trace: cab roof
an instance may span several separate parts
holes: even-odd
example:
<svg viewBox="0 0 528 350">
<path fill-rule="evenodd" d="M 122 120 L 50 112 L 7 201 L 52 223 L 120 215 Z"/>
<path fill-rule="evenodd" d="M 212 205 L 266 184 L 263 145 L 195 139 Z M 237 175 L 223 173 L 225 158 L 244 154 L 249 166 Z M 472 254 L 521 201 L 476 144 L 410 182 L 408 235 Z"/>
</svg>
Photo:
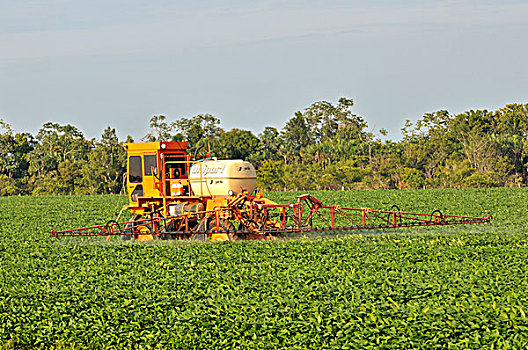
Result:
<svg viewBox="0 0 528 350">
<path fill-rule="evenodd" d="M 186 151 L 188 148 L 188 142 L 159 142 L 151 142 L 129 143 L 125 143 L 124 146 L 127 151 L 172 151 L 170 150 L 177 151 Z"/>
</svg>

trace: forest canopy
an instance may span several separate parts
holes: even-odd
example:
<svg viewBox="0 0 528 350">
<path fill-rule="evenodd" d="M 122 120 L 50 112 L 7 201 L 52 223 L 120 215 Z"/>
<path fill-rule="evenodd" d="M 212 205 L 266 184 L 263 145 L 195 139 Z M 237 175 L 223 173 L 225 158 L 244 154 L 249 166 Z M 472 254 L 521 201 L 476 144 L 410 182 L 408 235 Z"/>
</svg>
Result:
<svg viewBox="0 0 528 350">
<path fill-rule="evenodd" d="M 201 114 L 172 120 L 162 114 L 150 118 L 148 133 L 140 141 L 189 141 L 192 153 L 199 145 L 207 145 L 214 157 L 230 159 L 244 159 L 253 163 L 257 170 L 259 186 L 265 190 L 300 190 L 399 189 L 526 186 L 528 159 L 528 104 L 509 104 L 495 111 L 471 110 L 454 115 L 445 110 L 425 114 L 414 123 L 406 120 L 400 141 L 385 140 L 385 129 L 377 131 L 370 129 L 367 121 L 353 112 L 353 100 L 342 97 L 335 103 L 319 101 L 294 114 L 280 130 L 270 125 L 257 135 L 249 130 L 238 129 L 224 130 L 218 117 L 211 114 Z M 126 170 L 126 155 L 122 143 L 135 141 L 129 136 L 126 140 L 119 140 L 115 129 L 107 127 L 98 139 L 87 139 L 79 129 L 69 124 L 45 123 L 35 136 L 27 132 L 15 132 L 9 124 L 0 119 L 0 195 L 88 194 L 119 193 L 123 186 L 123 175 Z"/>
</svg>

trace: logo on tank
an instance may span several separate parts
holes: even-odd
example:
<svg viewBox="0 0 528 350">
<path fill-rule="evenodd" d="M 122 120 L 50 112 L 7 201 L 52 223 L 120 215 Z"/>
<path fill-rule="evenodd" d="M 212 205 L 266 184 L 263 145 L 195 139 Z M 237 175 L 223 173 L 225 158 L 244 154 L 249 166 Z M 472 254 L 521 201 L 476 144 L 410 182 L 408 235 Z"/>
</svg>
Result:
<svg viewBox="0 0 528 350">
<path fill-rule="evenodd" d="M 202 176 L 206 176 L 210 174 L 213 175 L 223 174 L 226 168 L 226 164 L 220 165 L 211 165 L 203 164 L 201 166 L 197 164 L 192 166 L 191 170 L 191 174 L 199 174 L 200 172 L 200 167 L 202 171 Z"/>
</svg>

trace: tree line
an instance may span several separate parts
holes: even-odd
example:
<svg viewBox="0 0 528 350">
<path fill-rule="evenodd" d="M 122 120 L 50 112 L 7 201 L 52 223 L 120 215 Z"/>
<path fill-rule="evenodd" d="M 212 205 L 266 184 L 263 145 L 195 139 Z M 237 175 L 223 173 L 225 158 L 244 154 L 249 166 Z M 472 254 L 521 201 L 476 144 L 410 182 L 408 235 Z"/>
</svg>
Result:
<svg viewBox="0 0 528 350">
<path fill-rule="evenodd" d="M 282 129 L 269 126 L 256 136 L 252 131 L 235 128 L 227 131 L 222 128 L 220 119 L 210 114 L 200 114 L 171 121 L 161 114 L 150 119 L 148 133 L 140 141 L 189 141 L 191 153 L 199 147 L 206 147 L 214 157 L 230 159 L 244 159 L 253 163 L 257 170 L 259 187 L 266 190 L 300 190 L 405 189 L 511 186 L 526 186 L 528 179 L 528 104 L 509 104 L 497 110 L 471 110 L 454 115 L 445 110 L 425 114 L 414 123 L 406 120 L 400 141 L 384 140 L 386 130 L 372 131 L 363 118 L 353 113 L 353 99 L 341 98 L 335 103 L 320 100 L 301 111 L 295 112 Z M 99 139 L 86 139 L 82 132 L 74 126 L 49 122 L 44 124 L 35 136 L 27 132 L 15 132 L 10 125 L 0 119 L 0 195 L 90 194 L 119 193 L 123 186 L 123 175 L 126 171 L 126 154 L 114 128 L 107 127 Z M 135 142 L 129 135 L 124 142 Z"/>
</svg>

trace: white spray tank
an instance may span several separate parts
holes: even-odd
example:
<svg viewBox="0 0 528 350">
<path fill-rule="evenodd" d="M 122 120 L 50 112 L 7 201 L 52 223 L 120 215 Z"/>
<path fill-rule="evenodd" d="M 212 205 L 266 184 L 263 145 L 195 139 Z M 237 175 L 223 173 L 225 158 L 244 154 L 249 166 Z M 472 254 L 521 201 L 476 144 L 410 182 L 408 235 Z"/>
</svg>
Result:
<svg viewBox="0 0 528 350">
<path fill-rule="evenodd" d="M 192 191 L 195 196 L 213 197 L 220 196 L 235 195 L 244 192 L 252 193 L 256 185 L 256 173 L 252 164 L 246 161 L 240 160 L 218 160 L 215 158 L 209 160 L 205 160 L 194 164 L 190 167 L 189 180 Z"/>
</svg>

